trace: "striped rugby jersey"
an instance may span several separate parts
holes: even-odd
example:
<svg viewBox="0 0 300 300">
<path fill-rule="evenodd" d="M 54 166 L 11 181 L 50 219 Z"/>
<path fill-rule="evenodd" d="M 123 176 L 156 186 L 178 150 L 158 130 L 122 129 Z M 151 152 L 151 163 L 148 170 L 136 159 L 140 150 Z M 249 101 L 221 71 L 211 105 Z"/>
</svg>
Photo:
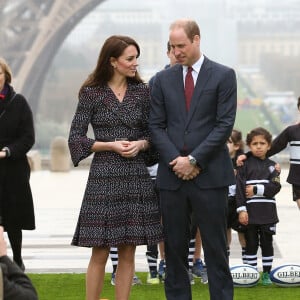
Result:
<svg viewBox="0 0 300 300">
<path fill-rule="evenodd" d="M 270 151 L 266 154 L 269 156 L 276 154 L 284 149 L 289 145 L 290 157 L 290 166 L 289 173 L 287 179 L 288 183 L 300 186 L 300 122 L 299 124 L 289 126 L 285 129 L 273 140 L 272 145 Z"/>
<path fill-rule="evenodd" d="M 277 213 L 275 195 L 280 191 L 281 187 L 279 175 L 275 168 L 275 162 L 267 158 L 263 160 L 253 156 L 251 156 L 243 163 L 245 164 L 237 169 L 236 184 L 236 193 L 237 211 L 245 209 L 248 211 L 249 224 L 255 224 L 259 225 L 266 224 L 273 224 L 279 221 Z M 257 185 L 257 194 L 250 198 L 246 198 L 245 191 L 247 185 Z"/>
</svg>

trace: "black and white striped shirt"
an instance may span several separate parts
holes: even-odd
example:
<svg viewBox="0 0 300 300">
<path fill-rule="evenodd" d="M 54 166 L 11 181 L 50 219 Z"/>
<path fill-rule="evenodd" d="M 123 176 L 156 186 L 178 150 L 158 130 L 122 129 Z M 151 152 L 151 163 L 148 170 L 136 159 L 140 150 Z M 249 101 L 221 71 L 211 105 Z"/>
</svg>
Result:
<svg viewBox="0 0 300 300">
<path fill-rule="evenodd" d="M 253 156 L 251 156 L 243 163 L 245 164 L 237 169 L 236 195 L 237 207 L 237 211 L 245 210 L 248 212 L 249 224 L 259 224 L 257 225 L 277 223 L 278 219 L 276 206 L 275 195 L 280 191 L 281 187 L 279 175 L 275 168 L 275 162 L 267 158 L 263 160 Z M 246 198 L 245 191 L 247 185 L 256 185 L 257 189 L 257 194 L 250 198 Z"/>
<path fill-rule="evenodd" d="M 266 154 L 269 156 L 276 154 L 286 148 L 289 143 L 290 157 L 290 168 L 287 180 L 288 183 L 300 186 L 300 123 L 289 126 L 285 129 L 273 140 L 272 145 L 270 151 Z"/>
</svg>

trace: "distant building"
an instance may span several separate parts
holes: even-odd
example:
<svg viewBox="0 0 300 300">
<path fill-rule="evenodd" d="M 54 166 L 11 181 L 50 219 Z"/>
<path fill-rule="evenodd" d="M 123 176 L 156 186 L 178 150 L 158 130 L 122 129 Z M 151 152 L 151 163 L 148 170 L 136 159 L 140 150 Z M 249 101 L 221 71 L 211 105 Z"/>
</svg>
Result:
<svg viewBox="0 0 300 300">
<path fill-rule="evenodd" d="M 263 55 L 271 53 L 283 56 L 300 56 L 300 1 L 294 0 L 279 1 L 269 0 L 262 1 L 260 0 L 245 1 L 235 0 L 226 0 L 226 15 L 232 18 L 236 21 L 237 28 L 238 48 L 238 65 L 243 67 L 248 66 L 260 66 Z"/>
</svg>

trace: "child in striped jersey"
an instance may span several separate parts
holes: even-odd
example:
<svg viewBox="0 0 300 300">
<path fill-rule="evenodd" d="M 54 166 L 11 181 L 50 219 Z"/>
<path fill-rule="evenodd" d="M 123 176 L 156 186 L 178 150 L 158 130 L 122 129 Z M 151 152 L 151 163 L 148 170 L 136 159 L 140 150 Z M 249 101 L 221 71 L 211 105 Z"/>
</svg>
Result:
<svg viewBox="0 0 300 300">
<path fill-rule="evenodd" d="M 267 151 L 271 148 L 272 136 L 266 129 L 259 127 L 247 134 L 246 143 L 250 150 L 252 155 L 245 161 L 243 165 L 237 169 L 236 193 L 237 207 L 237 211 L 239 214 L 239 222 L 243 225 L 247 226 L 245 233 L 246 243 L 246 257 L 248 264 L 257 267 L 257 255 L 258 247 L 261 246 L 263 271 L 262 280 L 263 285 L 268 285 L 272 283 L 269 276 L 272 266 L 274 253 L 273 244 L 273 236 L 276 231 L 276 224 L 279 220 L 277 214 L 276 202 L 274 196 L 280 191 L 281 187 L 279 176 L 279 172 L 275 168 L 276 163 L 266 157 Z"/>
<path fill-rule="evenodd" d="M 271 156 L 276 154 L 286 148 L 289 143 L 290 159 L 290 166 L 289 173 L 287 178 L 287 182 L 291 184 L 293 192 L 293 199 L 297 204 L 300 210 L 300 122 L 296 124 L 291 125 L 286 128 L 273 140 L 272 145 L 270 151 L 268 151 L 267 156 Z M 297 107 L 300 113 L 300 96 L 297 103 Z"/>
<path fill-rule="evenodd" d="M 287 182 L 292 185 L 293 199 L 297 204 L 297 205 L 300 210 L 300 149 L 300 122 L 296 123 L 287 127 L 274 139 L 272 143 L 271 148 L 267 153 L 268 157 L 272 156 L 278 153 L 284 149 L 289 145 L 290 157 L 290 164 L 289 173 L 287 178 Z M 237 165 L 242 165 L 244 160 L 250 155 L 247 154 L 245 155 L 240 155 L 237 160 Z M 297 107 L 300 113 L 300 96 L 297 101 Z"/>
</svg>

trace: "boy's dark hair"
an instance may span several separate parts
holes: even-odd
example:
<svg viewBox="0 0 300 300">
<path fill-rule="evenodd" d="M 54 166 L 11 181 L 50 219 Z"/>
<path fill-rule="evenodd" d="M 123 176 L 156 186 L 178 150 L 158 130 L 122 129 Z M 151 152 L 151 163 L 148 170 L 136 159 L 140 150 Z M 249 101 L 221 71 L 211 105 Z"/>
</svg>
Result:
<svg viewBox="0 0 300 300">
<path fill-rule="evenodd" d="M 298 99 L 297 108 L 300 109 L 300 96 Z"/>
<path fill-rule="evenodd" d="M 264 128 L 260 127 L 253 129 L 247 134 L 246 140 L 246 144 L 249 146 L 251 142 L 255 136 L 259 136 L 260 135 L 264 137 L 269 144 L 271 144 L 272 140 L 272 136 L 270 132 Z"/>
</svg>

